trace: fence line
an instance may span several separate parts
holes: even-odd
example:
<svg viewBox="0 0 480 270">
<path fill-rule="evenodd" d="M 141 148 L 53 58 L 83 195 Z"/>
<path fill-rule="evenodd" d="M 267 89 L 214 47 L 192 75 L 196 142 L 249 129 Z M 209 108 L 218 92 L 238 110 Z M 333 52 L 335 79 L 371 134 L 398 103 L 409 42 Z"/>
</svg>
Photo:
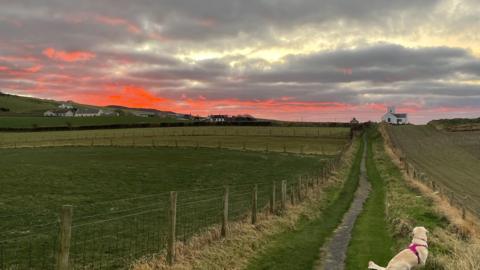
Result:
<svg viewBox="0 0 480 270">
<path fill-rule="evenodd" d="M 394 141 L 389 130 L 386 126 L 381 126 L 381 128 L 384 132 L 385 136 L 385 141 L 392 151 L 398 158 L 400 160 L 401 164 L 407 175 L 416 181 L 421 183 L 430 188 L 433 192 L 437 192 L 442 198 L 446 199 L 451 206 L 458 209 L 461 213 L 464 220 L 467 220 L 468 216 L 468 212 L 477 216 L 480 217 L 480 211 L 466 203 L 470 196 L 461 196 L 456 192 L 441 182 L 436 180 L 425 172 L 418 168 Z"/>
<path fill-rule="evenodd" d="M 157 139 L 145 140 L 145 136 L 127 141 L 122 138 L 110 138 L 106 139 L 98 138 L 86 138 L 79 138 L 36 140 L 27 141 L 1 142 L 0 148 L 7 149 L 34 148 L 57 147 L 150 147 L 155 148 L 159 147 L 182 148 L 192 148 L 196 149 L 205 148 L 211 148 L 263 152 L 278 152 L 300 154 L 338 155 L 338 152 L 325 149 L 325 145 L 318 145 L 314 143 L 308 143 L 300 144 L 293 142 L 288 143 L 282 142 L 274 142 L 266 143 L 254 141 L 246 142 L 234 141 L 236 142 L 222 141 L 221 139 L 208 141 L 171 139 L 167 140 Z"/>
</svg>

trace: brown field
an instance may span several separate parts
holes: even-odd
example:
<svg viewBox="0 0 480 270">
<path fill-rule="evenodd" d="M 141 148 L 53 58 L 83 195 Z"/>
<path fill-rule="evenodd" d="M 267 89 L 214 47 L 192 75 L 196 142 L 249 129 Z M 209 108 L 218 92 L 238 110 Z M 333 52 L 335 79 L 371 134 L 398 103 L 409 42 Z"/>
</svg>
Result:
<svg viewBox="0 0 480 270">
<path fill-rule="evenodd" d="M 480 215 L 480 141 L 478 132 L 452 132 L 440 131 L 431 126 L 409 126 L 389 126 L 388 130 L 394 146 L 400 149 L 409 163 L 411 163 L 422 172 L 426 174 L 429 179 L 454 192 L 457 198 L 459 198 L 466 208 Z"/>
</svg>

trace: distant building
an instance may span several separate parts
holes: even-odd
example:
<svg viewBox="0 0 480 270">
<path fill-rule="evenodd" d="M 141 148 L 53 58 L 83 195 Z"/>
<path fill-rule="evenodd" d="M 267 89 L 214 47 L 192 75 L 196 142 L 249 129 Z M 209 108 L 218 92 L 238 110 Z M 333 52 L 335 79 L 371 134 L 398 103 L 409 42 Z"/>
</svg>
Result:
<svg viewBox="0 0 480 270">
<path fill-rule="evenodd" d="M 74 109 L 74 106 L 72 104 L 68 103 L 64 103 L 60 105 L 59 104 L 58 108 L 65 109 Z"/>
<path fill-rule="evenodd" d="M 350 122 L 350 124 L 355 125 L 359 124 L 359 121 L 354 117 Z"/>
<path fill-rule="evenodd" d="M 100 116 L 104 115 L 104 114 L 103 110 L 99 109 L 84 108 L 82 109 L 77 109 L 74 115 L 76 117 L 91 117 Z"/>
<path fill-rule="evenodd" d="M 208 121 L 211 122 L 219 123 L 223 122 L 227 122 L 229 120 L 229 116 L 227 115 L 212 115 L 208 116 Z"/>
<path fill-rule="evenodd" d="M 56 109 L 52 110 L 49 110 L 44 113 L 44 116 L 51 117 L 73 117 L 75 114 L 76 109 Z"/>
<path fill-rule="evenodd" d="M 386 122 L 392 124 L 407 124 L 408 122 L 408 117 L 406 113 L 396 113 L 396 111 L 395 107 L 391 106 L 393 107 L 388 107 L 388 109 L 387 113 L 383 115 L 382 120 L 384 122 Z"/>
<path fill-rule="evenodd" d="M 143 117 L 155 117 L 159 115 L 155 112 L 151 111 L 135 111 L 131 112 L 136 116 Z"/>
</svg>

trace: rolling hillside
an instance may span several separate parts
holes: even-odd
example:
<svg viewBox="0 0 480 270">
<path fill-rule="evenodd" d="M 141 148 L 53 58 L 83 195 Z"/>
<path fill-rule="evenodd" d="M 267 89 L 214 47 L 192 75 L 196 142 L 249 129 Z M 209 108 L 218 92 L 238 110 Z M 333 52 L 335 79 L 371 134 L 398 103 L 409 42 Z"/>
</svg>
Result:
<svg viewBox="0 0 480 270">
<path fill-rule="evenodd" d="M 32 115 L 30 116 L 38 115 L 42 115 L 44 111 L 58 107 L 60 102 L 50 100 L 46 100 L 34 98 L 18 96 L 14 95 L 6 94 L 0 92 L 0 115 L 6 116 L 19 114 L 24 115 Z"/>
</svg>

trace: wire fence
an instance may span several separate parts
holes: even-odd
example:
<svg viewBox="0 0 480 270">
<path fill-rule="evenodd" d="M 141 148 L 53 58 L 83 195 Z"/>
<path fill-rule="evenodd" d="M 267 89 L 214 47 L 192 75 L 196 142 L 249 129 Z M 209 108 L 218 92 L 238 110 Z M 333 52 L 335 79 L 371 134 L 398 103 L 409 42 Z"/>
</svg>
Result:
<svg viewBox="0 0 480 270">
<path fill-rule="evenodd" d="M 23 269 L 126 269 L 135 261 L 154 254 L 163 254 L 174 260 L 175 241 L 185 242 L 213 226 L 222 226 L 222 235 L 228 234 L 228 222 L 247 220 L 255 224 L 257 213 L 280 214 L 286 209 L 286 205 L 301 201 L 305 198 L 305 194 L 319 187 L 339 165 L 350 143 L 343 148 L 339 155 L 327 160 L 323 167 L 314 173 L 297 178 L 280 180 L 271 183 L 255 182 L 234 185 L 209 187 L 201 189 L 177 191 L 95 203 L 77 206 L 63 206 L 59 213 L 45 212 L 34 214 L 22 213 L 0 216 L 0 270 Z M 172 201 L 172 194 L 175 194 L 175 202 Z M 14 219 L 23 221 L 7 222 Z"/>
<path fill-rule="evenodd" d="M 444 199 L 448 201 L 451 206 L 456 208 L 461 211 L 463 219 L 467 219 L 467 214 L 468 212 L 480 218 L 480 210 L 472 206 L 469 202 L 473 199 L 477 201 L 480 200 L 480 197 L 474 198 L 468 195 L 463 196 L 446 185 L 441 181 L 435 180 L 435 178 L 419 168 L 416 163 L 409 160 L 412 160 L 405 153 L 392 138 L 392 137 L 388 128 L 384 128 L 384 131 L 387 136 L 386 142 L 393 152 L 399 159 L 408 176 L 417 181 L 420 182 L 439 194 Z"/>
<path fill-rule="evenodd" d="M 4 133 L 0 138 L 0 148 L 24 148 L 47 147 L 82 146 L 152 147 L 180 147 L 207 148 L 219 148 L 226 149 L 310 154 L 336 155 L 339 148 L 349 139 L 350 135 L 347 128 L 285 128 L 275 127 L 259 129 L 245 128 L 200 128 L 175 128 L 91 131 L 26 133 Z"/>
</svg>

